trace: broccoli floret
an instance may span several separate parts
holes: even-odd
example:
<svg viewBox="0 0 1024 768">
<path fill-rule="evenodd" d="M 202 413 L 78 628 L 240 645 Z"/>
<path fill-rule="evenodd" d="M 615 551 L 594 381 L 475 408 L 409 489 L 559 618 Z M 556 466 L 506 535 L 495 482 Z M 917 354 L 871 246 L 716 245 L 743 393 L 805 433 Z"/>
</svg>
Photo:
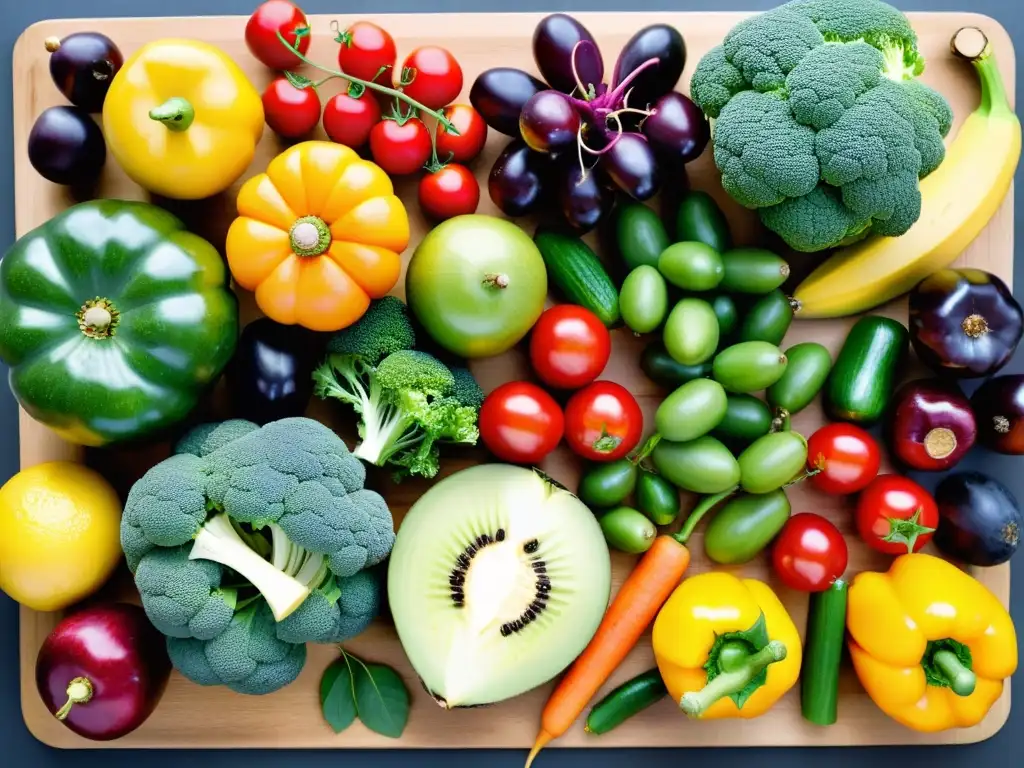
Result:
<svg viewBox="0 0 1024 768">
<path fill-rule="evenodd" d="M 784 89 L 786 77 L 807 53 L 824 42 L 824 38 L 816 26 L 807 17 L 786 10 L 784 6 L 774 11 L 753 16 L 738 23 L 725 37 L 723 43 L 726 59 L 741 72 L 744 78 L 756 91 L 765 92 Z"/>
<path fill-rule="evenodd" d="M 174 447 L 174 454 L 191 454 L 199 457 L 203 457 L 231 442 L 259 428 L 257 424 L 243 419 L 233 419 L 225 421 L 202 424 L 192 429 Z"/>
<path fill-rule="evenodd" d="M 479 409 L 485 398 L 484 392 L 475 378 L 468 368 L 460 367 L 452 367 L 451 372 L 455 382 L 452 395 L 461 405 L 468 406 Z"/>
<path fill-rule="evenodd" d="M 865 235 L 871 224 L 870 217 L 859 217 L 844 205 L 838 189 L 820 183 L 812 192 L 801 197 L 789 198 L 777 205 L 761 209 L 760 216 L 765 226 L 774 231 L 784 231 L 794 233 L 790 246 L 801 252 L 815 252 L 836 244 L 855 240 Z"/>
<path fill-rule="evenodd" d="M 173 665 L 187 678 L 200 685 L 224 685 L 235 692 L 252 695 L 261 695 L 275 691 L 293 682 L 301 672 L 306 658 L 306 645 L 281 641 L 276 634 L 276 622 L 265 602 L 257 601 L 235 614 L 226 630 L 211 640 L 167 638 L 167 649 Z"/>
<path fill-rule="evenodd" d="M 789 74 L 786 83 L 793 115 L 798 122 L 820 130 L 833 124 L 851 107 L 859 96 L 877 85 L 881 78 L 882 54 L 865 43 L 825 44 L 811 50 Z"/>
<path fill-rule="evenodd" d="M 692 76 L 690 86 L 690 97 L 710 118 L 718 118 L 721 111 L 733 96 L 750 87 L 741 72 L 726 58 L 724 46 L 720 45 L 710 50 L 699 62 Z"/>
<path fill-rule="evenodd" d="M 380 612 L 381 590 L 378 577 L 370 571 L 361 571 L 346 579 L 329 578 L 307 598 L 297 611 L 278 624 L 276 629 L 278 638 L 286 642 L 301 642 L 336 643 L 343 642 L 363 632 Z"/>
</svg>

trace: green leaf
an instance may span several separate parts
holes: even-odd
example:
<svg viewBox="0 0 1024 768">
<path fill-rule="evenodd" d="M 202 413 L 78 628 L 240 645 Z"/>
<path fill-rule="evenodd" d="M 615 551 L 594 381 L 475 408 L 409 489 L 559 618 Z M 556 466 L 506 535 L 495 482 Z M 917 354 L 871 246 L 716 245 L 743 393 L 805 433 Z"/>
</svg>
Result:
<svg viewBox="0 0 1024 768">
<path fill-rule="evenodd" d="M 351 667 L 345 658 L 341 658 L 329 665 L 322 676 L 320 684 L 320 696 L 323 715 L 326 721 L 336 733 L 340 733 L 353 723 L 357 715 Z"/>
<path fill-rule="evenodd" d="M 913 552 L 919 535 L 933 533 L 935 529 L 921 525 L 919 521 L 923 508 L 918 507 L 912 517 L 908 519 L 886 517 L 890 527 L 889 533 L 881 539 L 886 542 L 906 545 L 909 554 Z"/>
<path fill-rule="evenodd" d="M 309 78 L 301 74 L 290 71 L 285 71 L 285 76 L 291 85 L 300 90 L 307 88 L 312 87 L 313 83 Z"/>
<path fill-rule="evenodd" d="M 367 728 L 379 734 L 393 738 L 400 737 L 408 720 L 410 704 L 409 694 L 400 676 L 389 666 L 378 664 L 368 664 L 354 656 L 343 651 L 346 658 L 351 661 L 355 705 L 360 719 Z"/>
</svg>

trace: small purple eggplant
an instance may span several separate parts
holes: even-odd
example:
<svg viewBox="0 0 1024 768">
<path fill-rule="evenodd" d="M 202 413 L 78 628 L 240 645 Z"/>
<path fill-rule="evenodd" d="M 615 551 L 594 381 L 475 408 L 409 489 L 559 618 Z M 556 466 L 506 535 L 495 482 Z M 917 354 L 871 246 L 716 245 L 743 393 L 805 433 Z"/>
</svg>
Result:
<svg viewBox="0 0 1024 768">
<path fill-rule="evenodd" d="M 979 442 L 995 452 L 1010 455 L 1024 455 L 1024 374 L 1009 374 L 989 379 L 977 389 L 972 397 L 971 402 L 979 428 Z"/>
<path fill-rule="evenodd" d="M 970 402 L 953 383 L 936 380 L 918 380 L 909 382 L 899 389 L 894 397 L 889 434 L 889 442 L 894 457 L 910 468 L 923 471 L 939 471 L 949 469 L 957 464 L 972 447 L 977 437 L 977 429 Z"/>
<path fill-rule="evenodd" d="M 948 476 L 936 487 L 935 496 L 939 511 L 939 524 L 933 539 L 934 544 L 945 554 L 974 566 L 989 567 L 1007 562 L 1018 549 L 1024 529 L 1024 517 L 1013 494 L 1003 484 L 979 472 L 958 472 Z"/>
</svg>

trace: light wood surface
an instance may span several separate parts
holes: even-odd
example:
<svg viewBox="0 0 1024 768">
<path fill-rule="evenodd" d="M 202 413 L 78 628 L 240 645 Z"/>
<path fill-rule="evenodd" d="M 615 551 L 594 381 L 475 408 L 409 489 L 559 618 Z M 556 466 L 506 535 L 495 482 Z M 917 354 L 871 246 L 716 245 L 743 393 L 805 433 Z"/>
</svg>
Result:
<svg viewBox="0 0 1024 768">
<path fill-rule="evenodd" d="M 535 735 L 548 686 L 507 702 L 485 708 L 445 712 L 421 689 L 390 625 L 383 619 L 346 647 L 365 658 L 393 665 L 402 675 L 412 695 L 413 709 L 404 737 L 397 741 L 374 735 L 358 723 L 336 736 L 320 717 L 317 683 L 324 667 L 337 656 L 334 647 L 309 645 L 309 659 L 300 679 L 282 691 L 264 697 L 246 697 L 221 688 L 200 688 L 176 674 L 155 714 L 136 732 L 114 743 L 95 743 L 75 736 L 48 714 L 36 693 L 33 672 L 36 650 L 61 616 L 21 609 L 20 643 L 24 718 L 31 732 L 44 743 L 65 748 L 114 747 L 311 747 L 315 748 L 528 747 Z M 1009 685 L 986 719 L 975 728 L 928 735 L 915 733 L 887 719 L 862 691 L 848 663 L 842 678 L 839 723 L 823 729 L 802 721 L 796 687 L 767 715 L 752 721 L 690 722 L 667 699 L 604 737 L 586 736 L 581 721 L 553 747 L 643 747 L 964 743 L 987 739 L 1005 723 L 1010 709 Z M 28 162 L 25 145 L 33 120 L 44 108 L 64 102 L 48 74 L 45 37 L 98 28 L 116 41 L 127 57 L 143 43 L 162 37 L 197 37 L 220 46 L 235 58 L 261 90 L 270 73 L 250 56 L 243 41 L 244 17 L 45 21 L 31 27 L 20 38 L 13 53 L 17 231 L 20 236 L 74 202 L 66 191 L 39 178 Z M 465 73 L 464 100 L 477 73 L 494 65 L 518 66 L 535 73 L 530 47 L 531 33 L 541 14 L 367 15 L 387 27 L 398 42 L 400 58 L 419 44 L 445 44 L 457 55 Z M 910 14 L 929 64 L 923 80 L 942 92 L 953 104 L 957 127 L 977 103 L 978 91 L 972 69 L 949 53 L 949 37 L 963 25 L 980 25 L 992 40 L 1011 95 L 1015 68 L 1012 44 L 1005 30 L 991 18 L 966 14 Z M 688 47 L 688 65 L 679 87 L 684 91 L 696 61 L 742 17 L 731 13 L 581 13 L 576 16 L 596 35 L 609 71 L 621 46 L 640 28 L 651 23 L 671 23 L 682 31 Z M 872 553 L 856 539 L 850 503 L 797 487 L 790 490 L 794 510 L 826 513 L 844 532 L 850 545 L 850 575 L 865 569 L 885 570 L 889 559 Z M 1012 199 L 1008 201 L 960 261 L 1012 278 Z M 617 330 L 612 360 L 604 375 L 628 386 L 639 397 L 649 424 L 663 393 L 640 373 L 636 363 L 644 342 Z M 236 188 L 212 200 L 172 207 L 195 229 L 221 249 L 233 213 Z M 122 493 L 140 472 L 167 454 L 166 445 L 144 450 L 98 452 L 83 458 L 110 475 Z M 691 185 L 710 191 L 726 209 L 737 241 L 751 243 L 759 234 L 755 218 L 725 198 L 708 153 L 690 168 Z M 82 453 L 21 413 L 21 466 L 59 458 L 83 459 Z M 835 354 L 853 320 L 795 322 L 783 346 L 810 339 L 824 342 Z M 498 358 L 474 362 L 473 369 L 486 390 L 527 372 L 521 349 Z M 780 586 L 763 556 L 737 571 L 769 581 L 780 593 L 803 634 L 808 598 Z M 109 159 L 96 196 L 146 199 L 146 195 Z M 334 66 L 336 50 L 328 16 L 313 17 L 312 59 Z M 479 212 L 497 214 L 486 194 L 486 177 L 493 159 L 509 140 L 492 132 L 484 154 L 473 166 L 485 189 Z M 646 636 L 609 682 L 605 690 L 654 664 Z M 382 488 L 398 520 L 426 486 L 418 482 Z M 574 488 L 580 466 L 563 447 L 545 463 L 547 472 Z M 427 228 L 415 202 L 415 181 L 400 181 L 397 188 L 410 209 L 414 236 L 405 261 Z M 1005 566 L 978 572 L 978 576 L 1007 605 L 1010 570 Z M 247 176 L 260 172 L 283 145 L 267 130 Z M 320 403 L 309 411 L 351 436 L 351 421 Z M 795 419 L 794 428 L 808 435 L 824 420 L 816 403 Z M 485 458 L 481 449 L 444 461 L 443 475 Z M 136 597 L 126 571 L 101 596 Z M 699 533 L 693 538 L 691 575 L 708 569 Z M 633 557 L 615 554 L 614 573 L 616 586 L 632 566 Z M 895 302 L 883 312 L 905 322 L 905 302 Z M 250 295 L 242 297 L 246 321 L 255 315 Z M 341 86 L 326 87 L 325 99 Z M 343 26 L 355 18 L 338 18 Z"/>
</svg>

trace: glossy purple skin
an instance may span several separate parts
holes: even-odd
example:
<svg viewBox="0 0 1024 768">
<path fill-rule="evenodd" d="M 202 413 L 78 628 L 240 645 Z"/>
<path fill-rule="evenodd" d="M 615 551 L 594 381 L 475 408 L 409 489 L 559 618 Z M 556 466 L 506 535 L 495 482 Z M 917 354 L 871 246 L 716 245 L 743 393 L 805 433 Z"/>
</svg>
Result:
<svg viewBox="0 0 1024 768">
<path fill-rule="evenodd" d="M 1017 552 L 1024 530 L 1024 517 L 1013 493 L 1000 482 L 979 472 L 958 472 L 946 476 L 935 489 L 935 497 L 939 512 L 939 524 L 932 541 L 941 551 L 955 559 L 974 566 L 990 567 L 1007 562 Z"/>
<path fill-rule="evenodd" d="M 686 61 L 686 48 L 682 35 L 674 27 L 664 24 L 655 24 L 639 30 L 624 46 L 615 65 L 612 86 L 619 84 L 633 71 L 646 61 L 655 57 L 660 61 L 657 65 L 641 73 L 631 85 L 632 90 L 628 102 L 630 106 L 642 109 L 654 104 L 658 99 L 675 88 L 683 72 Z"/>
<path fill-rule="evenodd" d="M 469 97 L 471 105 L 479 112 L 489 127 L 508 136 L 520 137 L 519 120 L 523 106 L 536 94 L 547 89 L 547 85 L 527 72 L 514 68 L 500 67 L 486 70 L 477 77 L 471 88 Z"/>
<path fill-rule="evenodd" d="M 159 702 L 168 681 L 171 666 L 166 650 L 166 639 L 152 626 L 141 607 L 120 603 L 112 603 L 85 608 L 63 619 L 43 643 L 36 660 L 36 683 L 39 694 L 48 710 L 55 715 L 68 700 L 67 689 L 70 682 L 77 677 L 87 678 L 93 686 L 93 697 L 86 703 L 74 704 L 63 723 L 74 732 L 91 740 L 104 741 L 116 739 L 138 728 L 151 714 Z"/>
<path fill-rule="evenodd" d="M 579 113 L 566 95 L 556 90 L 545 90 L 532 97 L 522 109 L 519 120 L 520 133 L 527 146 L 538 152 L 557 152 L 565 150 L 576 143 L 581 124 Z"/>
<path fill-rule="evenodd" d="M 653 114 L 644 120 L 642 130 L 660 159 L 679 165 L 688 163 L 696 159 L 702 154 L 710 139 L 710 127 L 707 119 L 701 110 L 687 97 L 677 92 L 671 92 L 658 99 L 653 108 Z"/>
<path fill-rule="evenodd" d="M 527 215 L 535 211 L 544 199 L 545 185 L 550 169 L 550 156 L 531 151 L 521 139 L 510 143 L 494 162 L 488 181 L 488 190 L 493 202 L 506 216 L 517 217 Z"/>
<path fill-rule="evenodd" d="M 559 201 L 563 216 L 569 225 L 579 234 L 584 234 L 593 229 L 614 204 L 614 192 L 600 184 L 598 173 L 591 169 L 581 181 L 582 172 L 574 157 L 558 169 L 558 189 Z"/>
<path fill-rule="evenodd" d="M 52 79 L 58 88 L 71 103 L 89 112 L 98 112 L 102 110 L 106 94 L 113 79 L 123 64 L 123 56 L 115 43 L 106 36 L 97 32 L 77 32 L 62 38 L 59 42 L 59 48 L 50 54 L 49 67 Z"/>
<path fill-rule="evenodd" d="M 976 378 L 990 375 L 1001 369 L 1011 358 L 1024 333 L 1024 313 L 1005 283 L 995 275 L 976 269 L 944 269 L 935 273 L 916 286 L 909 296 L 910 316 L 909 328 L 912 345 L 923 362 L 934 371 L 956 378 Z"/>
<path fill-rule="evenodd" d="M 87 112 L 77 107 L 57 106 L 44 110 L 33 125 L 28 140 L 28 154 L 31 164 L 41 176 L 57 185 L 83 185 L 95 181 L 104 166 L 106 158 L 106 146 L 102 132 Z"/>
<path fill-rule="evenodd" d="M 577 43 L 585 40 L 597 49 L 596 42 L 590 32 L 571 16 L 561 13 L 554 13 L 542 19 L 534 30 L 533 47 L 534 58 L 542 77 L 551 87 L 564 93 L 570 93 L 578 87 L 572 66 L 572 52 Z M 603 64 L 599 52 L 595 61 L 591 55 L 584 59 L 578 58 L 577 63 L 586 86 L 592 83 L 596 86 L 602 83 L 604 74 Z"/>
<path fill-rule="evenodd" d="M 966 455 L 977 439 L 977 426 L 970 402 L 954 383 L 937 380 L 916 380 L 904 384 L 894 395 L 889 428 L 889 444 L 893 457 L 909 468 L 924 471 L 943 471 L 954 466 Z M 956 445 L 951 445 L 947 439 L 951 433 Z"/>
<path fill-rule="evenodd" d="M 1024 374 L 1010 374 L 991 378 L 977 389 L 972 397 L 971 402 L 979 428 L 979 442 L 995 452 L 1010 455 L 1024 455 Z"/>
<path fill-rule="evenodd" d="M 617 187 L 637 200 L 643 201 L 652 197 L 658 192 L 660 185 L 660 173 L 657 159 L 647 141 L 642 135 L 633 133 L 623 133 L 611 148 L 601 156 L 600 165 L 603 172 L 614 181 Z"/>
</svg>

